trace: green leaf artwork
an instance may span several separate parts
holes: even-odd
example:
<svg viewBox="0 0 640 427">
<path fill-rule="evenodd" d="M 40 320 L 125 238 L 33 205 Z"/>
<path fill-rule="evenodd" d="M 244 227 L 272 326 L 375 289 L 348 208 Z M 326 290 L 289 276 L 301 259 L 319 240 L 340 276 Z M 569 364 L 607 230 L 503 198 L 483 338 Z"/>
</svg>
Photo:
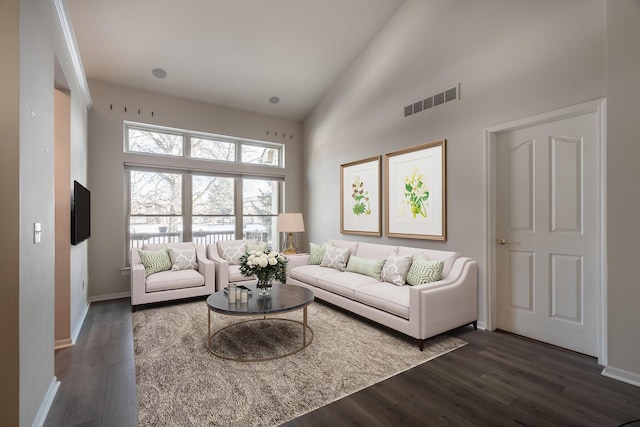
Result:
<svg viewBox="0 0 640 427">
<path fill-rule="evenodd" d="M 425 204 L 429 196 L 429 192 L 425 184 L 423 175 L 416 170 L 411 176 L 405 177 L 405 187 L 404 196 L 409 206 L 414 219 L 419 215 L 426 218 L 427 214 Z"/>
<path fill-rule="evenodd" d="M 371 213 L 370 203 L 369 196 L 369 192 L 364 190 L 364 184 L 361 180 L 359 176 L 356 176 L 354 182 L 352 185 L 352 198 L 354 202 L 352 209 L 352 211 L 356 216 L 365 215 L 370 215 Z"/>
</svg>

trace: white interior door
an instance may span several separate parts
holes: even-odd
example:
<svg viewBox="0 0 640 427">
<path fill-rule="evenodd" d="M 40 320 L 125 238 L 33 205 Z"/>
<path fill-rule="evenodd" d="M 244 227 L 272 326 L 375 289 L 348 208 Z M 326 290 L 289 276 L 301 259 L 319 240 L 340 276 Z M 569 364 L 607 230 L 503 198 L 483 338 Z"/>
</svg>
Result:
<svg viewBox="0 0 640 427">
<path fill-rule="evenodd" d="M 599 233 L 600 229 L 598 183 L 598 146 L 597 112 L 575 116 L 498 134 L 496 140 L 496 241 L 498 317 L 497 326 L 501 329 L 593 356 L 598 354 L 598 282 L 600 275 Z"/>
</svg>

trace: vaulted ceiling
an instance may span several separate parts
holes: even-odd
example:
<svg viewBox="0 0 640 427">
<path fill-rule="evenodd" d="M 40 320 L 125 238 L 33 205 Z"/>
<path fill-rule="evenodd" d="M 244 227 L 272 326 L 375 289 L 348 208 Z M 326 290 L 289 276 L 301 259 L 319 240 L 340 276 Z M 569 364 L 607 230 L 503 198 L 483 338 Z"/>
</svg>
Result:
<svg viewBox="0 0 640 427">
<path fill-rule="evenodd" d="M 288 119 L 303 120 L 333 84 L 381 29 L 404 0 L 86 0 L 67 0 L 70 16 L 87 78 Z M 159 79 L 151 73 L 156 67 L 166 71 L 166 78 Z M 280 98 L 278 103 L 269 102 L 274 97 Z"/>
</svg>

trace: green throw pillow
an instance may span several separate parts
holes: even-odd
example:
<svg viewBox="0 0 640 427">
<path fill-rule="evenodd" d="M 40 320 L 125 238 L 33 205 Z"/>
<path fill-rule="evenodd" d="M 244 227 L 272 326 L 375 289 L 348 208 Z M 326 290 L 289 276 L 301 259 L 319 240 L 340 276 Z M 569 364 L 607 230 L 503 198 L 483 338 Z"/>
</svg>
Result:
<svg viewBox="0 0 640 427">
<path fill-rule="evenodd" d="M 253 251 L 266 252 L 268 247 L 266 243 L 258 243 L 260 244 L 252 245 L 247 245 L 246 251 L 248 255 L 249 254 Z"/>
<path fill-rule="evenodd" d="M 326 245 L 319 245 L 310 242 L 310 252 L 308 264 L 311 265 L 320 265 L 326 249 Z"/>
<path fill-rule="evenodd" d="M 361 274 L 369 276 L 376 279 L 376 280 L 380 280 L 381 274 L 382 269 L 385 263 L 385 260 L 374 259 L 370 259 L 353 256 L 350 256 L 348 262 L 346 269 L 347 272 L 352 272 Z"/>
<path fill-rule="evenodd" d="M 435 261 L 429 260 L 423 253 L 419 253 L 415 258 L 412 263 L 406 278 L 407 284 L 414 286 L 426 283 L 437 281 L 441 279 L 443 269 L 444 265 L 444 261 Z"/>
<path fill-rule="evenodd" d="M 138 251 L 142 262 L 145 267 L 145 275 L 148 276 L 155 273 L 171 270 L 172 268 L 172 262 L 167 248 L 166 247 L 156 251 L 139 249 L 141 250 Z"/>
</svg>

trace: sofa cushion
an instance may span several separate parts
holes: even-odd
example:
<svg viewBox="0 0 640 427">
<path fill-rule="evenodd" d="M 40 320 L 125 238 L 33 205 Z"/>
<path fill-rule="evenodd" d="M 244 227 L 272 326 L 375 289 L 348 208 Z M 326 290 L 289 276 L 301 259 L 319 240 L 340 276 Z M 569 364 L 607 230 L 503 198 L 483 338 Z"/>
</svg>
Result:
<svg viewBox="0 0 640 427">
<path fill-rule="evenodd" d="M 339 271 L 344 271 L 350 254 L 350 248 L 327 247 L 322 260 L 320 266 L 327 267 L 335 269 Z"/>
<path fill-rule="evenodd" d="M 355 255 L 359 257 L 373 259 L 380 259 L 385 260 L 389 256 L 397 253 L 398 246 L 394 246 L 381 244 L 367 243 L 360 242 L 357 247 Z"/>
<path fill-rule="evenodd" d="M 139 249 L 138 251 L 141 261 L 145 268 L 145 275 L 147 276 L 172 269 L 172 262 L 169 253 L 166 247 L 164 247 L 158 250 L 151 250 Z"/>
<path fill-rule="evenodd" d="M 319 276 L 316 280 L 315 286 L 336 294 L 344 296 L 351 299 L 354 299 L 354 291 L 363 286 L 378 283 L 378 280 L 365 275 L 344 271 L 346 272 L 336 272 L 336 274 L 325 275 Z"/>
<path fill-rule="evenodd" d="M 444 261 L 438 260 L 429 260 L 424 253 L 419 253 L 414 259 L 407 275 L 407 283 L 412 286 L 428 283 L 440 280 L 442 276 L 442 272 L 444 264 Z"/>
<path fill-rule="evenodd" d="M 442 278 L 446 278 L 452 270 L 454 261 L 461 256 L 458 252 L 434 250 L 420 248 L 406 247 L 400 246 L 398 249 L 398 255 L 403 255 L 410 254 L 414 256 L 414 260 L 417 254 L 422 253 L 426 255 L 428 259 L 433 260 L 440 260 L 444 261 L 444 265 L 442 274 Z"/>
<path fill-rule="evenodd" d="M 241 256 L 247 253 L 247 243 L 243 241 L 241 243 L 237 241 L 218 241 L 217 244 L 220 257 L 229 262 L 229 265 L 238 265 Z"/>
<path fill-rule="evenodd" d="M 409 320 L 409 314 L 410 286 L 405 286 L 399 287 L 387 282 L 380 282 L 363 286 L 355 290 L 354 295 L 354 299 L 365 304 Z"/>
<path fill-rule="evenodd" d="M 406 283 L 406 277 L 413 259 L 413 255 L 391 255 L 386 260 L 381 273 L 381 280 L 395 285 L 402 286 Z"/>
<path fill-rule="evenodd" d="M 172 264 L 172 270 L 198 270 L 198 265 L 197 263 L 195 246 L 184 248 L 178 248 L 170 246 L 168 248 Z"/>
<path fill-rule="evenodd" d="M 181 270 L 179 271 L 165 271 L 153 274 L 146 278 L 145 291 L 149 293 L 154 292 L 195 287 L 200 286 L 204 286 L 205 280 L 203 275 L 194 270 Z"/>
<path fill-rule="evenodd" d="M 308 264 L 313 265 L 320 265 L 323 257 L 326 250 L 326 244 L 320 245 L 310 242 L 310 251 Z"/>
<path fill-rule="evenodd" d="M 385 263 L 385 259 L 375 259 L 363 258 L 354 256 L 350 256 L 346 267 L 346 271 L 351 272 L 362 274 L 369 276 L 376 279 L 376 280 L 380 280 L 382 268 Z"/>
<path fill-rule="evenodd" d="M 297 267 L 290 270 L 290 277 L 297 280 L 313 285 L 316 285 L 316 278 L 329 275 L 340 274 L 337 270 L 317 265 L 303 265 Z"/>
</svg>

